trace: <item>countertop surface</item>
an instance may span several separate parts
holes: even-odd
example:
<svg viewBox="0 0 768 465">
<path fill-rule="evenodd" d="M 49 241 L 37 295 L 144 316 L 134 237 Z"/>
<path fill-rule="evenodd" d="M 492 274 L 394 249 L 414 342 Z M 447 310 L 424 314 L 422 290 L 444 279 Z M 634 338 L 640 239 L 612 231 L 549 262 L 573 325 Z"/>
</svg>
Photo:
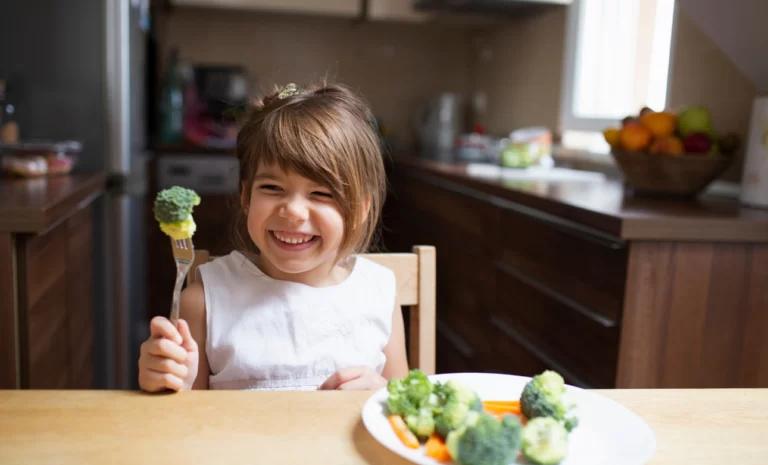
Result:
<svg viewBox="0 0 768 465">
<path fill-rule="evenodd" d="M 272 392 L 240 391 L 198 391 L 153 395 L 130 391 L 0 391 L 0 464 L 120 464 L 177 463 L 191 465 L 258 463 L 268 464 L 401 465 L 409 463 L 381 445 L 368 433 L 361 420 L 361 407 L 372 393 L 363 391 Z M 748 390 L 618 390 L 594 391 L 626 406 L 646 421 L 656 435 L 657 448 L 648 465 L 764 465 L 768 454 L 768 389 Z"/>
<path fill-rule="evenodd" d="M 470 174 L 466 164 L 444 163 L 403 157 L 395 159 L 394 167 L 395 171 L 438 186 L 481 198 L 510 209 L 537 215 L 544 220 L 550 220 L 574 226 L 619 240 L 655 240 L 768 242 L 768 210 L 743 206 L 735 199 L 704 194 L 694 199 L 683 199 L 635 196 L 626 190 L 620 181 L 610 179 L 596 180 L 524 180 L 485 175 Z"/>
<path fill-rule="evenodd" d="M 38 233 L 44 231 L 78 210 L 82 205 L 90 202 L 104 191 L 106 180 L 105 173 L 89 173 L 26 179 L 4 176 L 0 178 L 0 232 L 23 233 Z"/>
</svg>

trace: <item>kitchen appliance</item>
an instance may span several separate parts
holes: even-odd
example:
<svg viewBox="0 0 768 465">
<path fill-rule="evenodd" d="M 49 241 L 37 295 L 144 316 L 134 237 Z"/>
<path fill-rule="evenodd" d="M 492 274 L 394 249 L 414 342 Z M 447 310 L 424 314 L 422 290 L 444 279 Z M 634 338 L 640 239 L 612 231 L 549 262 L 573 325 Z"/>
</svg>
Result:
<svg viewBox="0 0 768 465">
<path fill-rule="evenodd" d="M 244 67 L 233 65 L 196 65 L 191 68 L 191 85 L 185 95 L 184 137 L 190 143 L 206 147 L 230 149 L 235 146 L 238 128 L 246 114 L 249 94 L 248 75 Z"/>
<path fill-rule="evenodd" d="M 759 207 L 768 208 L 768 96 L 762 96 L 755 99 L 753 106 L 752 114 L 746 148 L 740 197 L 741 202 L 747 205 Z"/>
<path fill-rule="evenodd" d="M 422 157 L 444 161 L 451 161 L 453 157 L 455 140 L 460 133 L 463 125 L 461 109 L 458 95 L 453 93 L 443 93 L 431 99 L 419 110 L 416 120 L 416 126 L 421 144 Z"/>
<path fill-rule="evenodd" d="M 454 13 L 468 14 L 501 15 L 505 15 L 527 13 L 544 8 L 556 6 L 562 6 L 571 4 L 573 0 L 412 0 L 414 8 L 420 11 Z"/>
<path fill-rule="evenodd" d="M 104 273 L 101 279 L 105 290 L 100 325 L 102 339 L 97 342 L 97 353 L 102 350 L 103 388 L 137 389 L 137 363 L 143 330 L 148 324 L 145 318 L 147 253 L 146 242 L 144 237 L 147 199 L 146 148 L 154 105 L 150 105 L 153 73 L 152 41 L 149 26 L 149 0 L 128 0 L 101 2 L 87 0 L 93 5 L 78 8 L 95 8 L 97 3 L 106 24 L 93 24 L 94 28 L 106 35 L 102 73 L 105 89 L 93 89 L 93 93 L 105 91 L 104 112 L 106 127 L 104 168 L 108 175 L 108 189 L 103 202 L 103 219 L 104 237 L 103 252 L 96 256 L 101 258 Z M 71 56 L 75 64 L 80 57 Z"/>
</svg>

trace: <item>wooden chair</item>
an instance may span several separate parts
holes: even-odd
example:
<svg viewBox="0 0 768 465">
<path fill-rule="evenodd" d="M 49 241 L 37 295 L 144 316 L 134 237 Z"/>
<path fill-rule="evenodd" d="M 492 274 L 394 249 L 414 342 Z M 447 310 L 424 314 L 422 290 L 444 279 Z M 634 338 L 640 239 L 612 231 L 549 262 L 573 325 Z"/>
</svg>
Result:
<svg viewBox="0 0 768 465">
<path fill-rule="evenodd" d="M 428 374 L 435 374 L 436 354 L 435 342 L 436 328 L 436 254 L 434 246 L 414 246 L 411 253 L 380 253 L 362 254 L 362 256 L 391 269 L 395 273 L 397 284 L 397 303 L 410 308 L 408 343 L 409 351 L 408 357 L 410 369 L 418 368 Z M 196 268 L 200 265 L 214 259 L 206 250 L 196 250 L 194 261 L 187 276 L 187 285 L 195 281 Z"/>
</svg>

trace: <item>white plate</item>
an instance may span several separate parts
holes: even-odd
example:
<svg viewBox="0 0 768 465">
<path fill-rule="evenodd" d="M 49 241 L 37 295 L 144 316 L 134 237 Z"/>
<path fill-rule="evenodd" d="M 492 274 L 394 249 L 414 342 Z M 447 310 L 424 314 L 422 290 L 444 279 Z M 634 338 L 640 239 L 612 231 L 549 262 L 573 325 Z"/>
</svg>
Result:
<svg viewBox="0 0 768 465">
<path fill-rule="evenodd" d="M 561 465 L 641 465 L 649 461 L 656 448 L 655 434 L 642 419 L 619 403 L 598 394 L 567 385 L 567 396 L 578 405 L 574 410 L 579 419 L 579 426 L 570 433 L 568 454 Z M 410 449 L 404 446 L 394 433 L 387 419 L 385 406 L 388 393 L 385 388 L 374 393 L 362 407 L 362 421 L 372 436 L 390 450 L 415 463 L 423 465 L 435 465 L 440 463 L 424 455 L 423 445 L 420 449 Z M 518 400 L 525 385 L 531 378 L 511 375 L 479 373 L 458 373 L 429 376 L 431 381 L 455 379 L 474 389 L 483 400 Z"/>
</svg>

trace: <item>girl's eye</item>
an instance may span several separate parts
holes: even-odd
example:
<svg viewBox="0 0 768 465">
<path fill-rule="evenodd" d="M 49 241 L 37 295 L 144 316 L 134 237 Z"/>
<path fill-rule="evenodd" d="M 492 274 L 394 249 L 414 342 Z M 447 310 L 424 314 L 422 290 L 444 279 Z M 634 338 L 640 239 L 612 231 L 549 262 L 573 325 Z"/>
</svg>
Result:
<svg viewBox="0 0 768 465">
<path fill-rule="evenodd" d="M 270 191 L 278 191 L 282 189 L 279 186 L 275 185 L 266 184 L 264 185 L 259 186 L 260 189 Z"/>
<path fill-rule="evenodd" d="M 313 193 L 314 195 L 325 198 L 333 198 L 332 194 L 327 192 L 323 192 L 317 191 Z"/>
</svg>

